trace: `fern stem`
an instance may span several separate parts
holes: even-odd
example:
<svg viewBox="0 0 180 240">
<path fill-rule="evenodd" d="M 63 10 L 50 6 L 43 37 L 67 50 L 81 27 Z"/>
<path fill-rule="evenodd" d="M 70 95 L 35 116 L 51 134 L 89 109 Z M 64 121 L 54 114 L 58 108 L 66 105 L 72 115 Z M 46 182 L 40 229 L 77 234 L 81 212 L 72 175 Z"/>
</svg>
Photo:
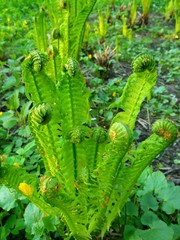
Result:
<svg viewBox="0 0 180 240">
<path fill-rule="evenodd" d="M 96 169 L 97 165 L 97 156 L 99 148 L 99 144 L 97 143 L 95 146 L 94 156 L 93 159 L 94 159 L 93 164 L 93 169 Z"/>
<path fill-rule="evenodd" d="M 77 0 L 73 0 L 75 1 L 75 10 L 74 8 L 75 12 L 75 18 L 77 15 Z"/>
<path fill-rule="evenodd" d="M 42 102 L 42 96 L 40 90 L 40 88 L 38 86 L 38 82 L 36 81 L 36 77 L 34 73 L 32 71 L 32 74 L 34 85 L 36 89 L 36 92 L 38 96 L 39 100 L 39 102 Z"/>
<path fill-rule="evenodd" d="M 73 150 L 74 167 L 74 180 L 77 181 L 78 177 L 78 168 L 77 157 L 76 146 L 73 142 L 72 146 Z"/>
</svg>

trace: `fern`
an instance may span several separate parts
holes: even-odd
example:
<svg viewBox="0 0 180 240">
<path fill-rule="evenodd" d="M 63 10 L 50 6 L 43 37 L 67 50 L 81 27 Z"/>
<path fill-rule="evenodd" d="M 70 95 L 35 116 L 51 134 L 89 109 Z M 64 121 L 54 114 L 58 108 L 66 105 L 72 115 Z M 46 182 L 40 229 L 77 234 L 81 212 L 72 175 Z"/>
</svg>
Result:
<svg viewBox="0 0 180 240">
<path fill-rule="evenodd" d="M 75 58 L 76 59 L 78 59 L 79 55 L 79 52 L 82 45 L 83 36 L 84 32 L 85 24 L 89 15 L 91 12 L 96 2 L 96 0 L 93 0 L 87 4 L 82 5 L 83 7 L 76 17 L 74 18 L 76 19 L 72 19 L 71 36 L 70 41 L 71 51 L 70 49 L 71 56 Z"/>
<path fill-rule="evenodd" d="M 18 167 L 7 165 L 8 166 L 1 167 L 0 174 L 0 184 L 3 184 L 8 187 L 11 188 L 15 189 L 18 192 L 25 195 L 27 199 L 28 199 L 32 202 L 43 212 L 48 216 L 49 215 L 53 216 L 58 214 L 56 213 L 58 213 L 56 209 L 50 206 L 44 200 L 40 195 L 37 188 L 38 186 L 38 181 L 36 177 L 31 174 L 27 174 L 25 170 L 19 167 Z M 19 187 L 21 183 L 25 183 L 30 187 L 33 189 L 32 192 L 32 194 L 25 194 L 25 193 L 21 191 Z"/>
<path fill-rule="evenodd" d="M 133 73 L 129 78 L 127 83 L 119 100 L 109 107 L 116 108 L 120 111 L 114 117 L 108 131 L 99 126 L 91 127 L 91 121 L 89 101 L 89 92 L 79 66 L 78 60 L 83 38 L 85 23 L 96 1 L 59 0 L 46 0 L 39 17 L 36 18 L 36 29 L 40 34 L 37 39 L 38 50 L 31 51 L 22 64 L 23 79 L 28 99 L 32 101 L 33 106 L 29 113 L 28 122 L 33 135 L 36 141 L 39 152 L 43 160 L 46 172 L 39 178 L 26 173 L 23 169 L 10 166 L 4 166 L 0 168 L 0 183 L 13 188 L 23 194 L 47 215 L 55 215 L 64 220 L 72 236 L 78 240 L 90 239 L 100 232 L 102 238 L 115 218 L 120 213 L 128 198 L 139 176 L 146 166 L 177 137 L 177 128 L 170 120 L 158 120 L 153 126 L 154 133 L 137 147 L 132 144 L 133 129 L 141 106 L 144 100 L 149 97 L 156 80 L 156 71 L 154 58 L 148 54 L 137 55 L 132 64 Z M 50 19 L 52 30 L 50 31 L 48 44 L 46 38 L 45 22 L 47 15 Z"/>
<path fill-rule="evenodd" d="M 118 186 L 114 193 L 115 197 L 108 203 L 110 207 L 107 212 L 107 220 L 102 228 L 102 232 L 110 228 L 111 223 L 122 209 L 132 189 L 143 170 L 153 161 L 153 159 L 172 143 L 177 136 L 178 132 L 176 127 L 171 121 L 167 120 L 157 120 L 153 125 L 153 129 L 156 133 L 153 134 L 143 142 L 141 144 L 136 150 L 131 150 L 129 154 L 126 155 L 126 160 L 130 159 L 131 164 L 129 166 L 125 164 L 122 167 L 119 175 L 116 180 L 115 186 Z M 163 137 L 161 134 L 162 130 L 164 132 Z"/>
<path fill-rule="evenodd" d="M 149 98 L 152 89 L 156 82 L 156 76 L 157 74 L 155 68 L 155 62 L 152 56 L 148 54 L 139 54 L 134 60 L 132 64 L 133 69 L 134 73 L 130 76 L 121 96 L 118 102 L 116 102 L 109 107 L 114 108 L 119 108 L 123 111 L 119 113 L 113 118 L 112 122 L 122 122 L 126 124 L 130 129 L 133 129 L 135 124 L 136 118 L 140 110 L 142 103 L 145 99 L 145 98 Z"/>
<path fill-rule="evenodd" d="M 39 16 L 34 18 L 34 27 L 36 40 L 37 46 L 37 48 L 41 51 L 45 52 L 47 48 L 48 45 L 47 40 L 47 32 L 46 25 L 45 10 L 46 9 L 42 8 L 41 7 Z"/>
</svg>

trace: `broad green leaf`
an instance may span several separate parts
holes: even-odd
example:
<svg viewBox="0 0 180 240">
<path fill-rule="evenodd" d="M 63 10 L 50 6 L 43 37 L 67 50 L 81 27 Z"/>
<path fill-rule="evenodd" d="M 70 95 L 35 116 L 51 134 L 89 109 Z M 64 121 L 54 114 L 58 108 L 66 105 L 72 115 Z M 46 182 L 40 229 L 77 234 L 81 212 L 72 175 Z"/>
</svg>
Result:
<svg viewBox="0 0 180 240">
<path fill-rule="evenodd" d="M 12 96 L 9 101 L 9 105 L 8 103 L 10 109 L 15 110 L 17 110 L 20 105 L 19 95 L 19 91 L 17 90 L 15 90 L 13 95 Z"/>
<path fill-rule="evenodd" d="M 15 117 L 12 117 L 12 119 L 10 119 L 7 121 L 3 123 L 3 127 L 9 129 L 15 126 L 18 121 L 19 120 Z"/>
<path fill-rule="evenodd" d="M 29 203 L 25 210 L 24 217 L 26 227 L 26 231 L 30 234 L 39 237 L 43 234 L 44 229 L 44 225 L 42 219 L 42 213 L 34 204 L 30 203 Z"/>
<path fill-rule="evenodd" d="M 28 103 L 23 104 L 23 106 L 21 108 L 21 114 L 24 116 L 22 117 L 26 117 L 28 115 L 30 107 L 32 103 L 31 101 L 26 102 Z"/>
<path fill-rule="evenodd" d="M 21 148 L 16 151 L 16 153 L 20 155 L 24 155 L 25 154 L 29 151 L 35 146 L 36 146 L 35 141 L 34 139 L 33 141 L 29 143 L 23 148 Z"/>
<path fill-rule="evenodd" d="M 12 231 L 11 229 L 12 234 L 16 235 L 20 232 L 19 231 L 25 228 L 24 219 L 22 218 L 18 218 L 17 220 L 16 218 L 15 227 Z"/>
<path fill-rule="evenodd" d="M 132 202 L 127 202 L 126 207 L 126 214 L 132 216 L 136 216 L 137 218 L 138 214 L 138 209 L 137 205 L 136 205 Z"/>
<path fill-rule="evenodd" d="M 174 232 L 174 235 L 173 240 L 179 240 L 180 238 L 180 225 L 174 224 L 169 225 L 171 226 Z"/>
<path fill-rule="evenodd" d="M 144 185 L 148 177 L 148 176 L 152 174 L 152 167 L 148 167 L 150 166 L 146 167 L 145 169 L 141 174 L 138 180 L 137 185 L 140 186 Z"/>
<path fill-rule="evenodd" d="M 145 211 L 149 210 L 150 209 L 154 210 L 155 211 L 157 210 L 159 205 L 158 204 L 157 200 L 156 199 L 152 194 L 153 193 L 148 192 L 150 193 L 147 193 L 140 198 L 140 200 L 141 208 Z"/>
<path fill-rule="evenodd" d="M 48 231 L 56 231 L 57 227 L 56 229 L 56 226 L 59 222 L 57 217 L 53 217 L 49 216 L 50 217 L 44 217 L 42 218 L 44 225 L 44 226 L 47 230 Z"/>
<path fill-rule="evenodd" d="M 31 132 L 29 126 L 23 126 L 19 128 L 18 131 L 18 135 L 23 137 L 28 138 L 30 136 Z"/>
<path fill-rule="evenodd" d="M 167 225 L 167 224 L 160 220 L 158 221 L 154 221 L 152 224 L 150 229 L 146 230 L 141 230 L 139 229 L 135 232 L 134 239 L 149 240 L 155 239 L 158 240 L 172 240 L 173 238 L 174 232 L 172 228 L 168 226 Z"/>
<path fill-rule="evenodd" d="M 14 86 L 16 82 L 16 80 L 14 76 L 8 76 L 10 77 L 6 77 L 6 80 L 3 85 L 3 90 L 7 90 Z"/>
<path fill-rule="evenodd" d="M 174 213 L 175 210 L 180 210 L 180 186 L 167 186 L 169 187 L 160 190 L 157 195 L 159 200 L 163 201 L 162 202 L 162 210 L 166 212 L 167 214 L 171 214 Z"/>
<path fill-rule="evenodd" d="M 6 227 L 10 229 L 13 228 L 14 228 L 16 221 L 16 214 L 11 214 L 13 215 L 10 215 L 6 221 Z"/>
<path fill-rule="evenodd" d="M 23 165 L 23 164 L 25 160 L 26 159 L 21 156 L 17 155 L 12 155 L 14 156 L 10 156 L 5 159 L 5 163 L 11 165 L 17 164 L 22 165 Z"/>
<path fill-rule="evenodd" d="M 146 180 L 144 185 L 143 190 L 139 190 L 138 193 L 139 196 L 145 195 L 146 193 L 151 192 L 155 192 L 153 193 L 158 194 L 160 190 L 161 190 L 167 187 L 167 181 L 163 173 L 159 171 L 155 172 L 152 173 L 152 174 L 148 176 Z"/>
<path fill-rule="evenodd" d="M 159 220 L 158 216 L 154 213 L 152 211 L 148 211 L 144 213 L 141 218 L 141 223 L 144 225 L 148 226 L 152 225 L 152 223 Z"/>
<path fill-rule="evenodd" d="M 0 127 L 0 139 L 6 138 L 7 134 L 7 131 L 5 129 Z"/>
<path fill-rule="evenodd" d="M 12 209 L 17 206 L 16 200 L 17 198 L 17 193 L 13 190 L 12 189 L 10 190 L 4 186 L 0 187 L 0 207 L 5 210 L 8 211 Z"/>
<path fill-rule="evenodd" d="M 124 234 L 124 240 L 135 240 L 134 236 L 136 229 L 134 226 L 130 225 L 125 225 Z M 136 240 L 143 240 L 141 238 L 137 236 Z"/>
</svg>

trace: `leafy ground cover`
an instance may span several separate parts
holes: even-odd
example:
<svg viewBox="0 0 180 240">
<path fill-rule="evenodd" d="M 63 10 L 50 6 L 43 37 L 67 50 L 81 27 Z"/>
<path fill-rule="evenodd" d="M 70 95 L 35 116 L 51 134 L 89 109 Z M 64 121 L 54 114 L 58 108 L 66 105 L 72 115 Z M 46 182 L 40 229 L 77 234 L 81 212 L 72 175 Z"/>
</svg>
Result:
<svg viewBox="0 0 180 240">
<path fill-rule="evenodd" d="M 130 62 L 138 53 L 148 52 L 153 54 L 157 63 L 158 75 L 158 80 L 150 99 L 145 103 L 137 122 L 135 136 L 137 143 L 149 136 L 151 124 L 158 118 L 168 118 L 179 124 L 179 91 L 180 51 L 179 47 L 180 41 L 178 34 L 174 35 L 175 27 L 175 17 L 173 16 L 167 21 L 165 17 L 165 2 L 153 1 L 150 10 L 148 25 L 143 24 L 141 3 L 138 1 L 136 24 L 131 29 L 130 22 L 131 1 L 103 1 L 98 2 L 86 28 L 84 45 L 81 56 L 81 66 L 89 88 L 92 105 L 91 112 L 93 123 L 100 121 L 103 127 L 106 127 L 116 111 L 108 108 L 112 101 L 119 98 L 127 79 L 131 72 Z M 37 153 L 36 146 L 27 124 L 27 118 L 31 103 L 25 98 L 25 89 L 21 79 L 21 63 L 28 52 L 34 48 L 33 35 L 33 18 L 38 12 L 41 1 L 26 1 L 26 5 L 21 1 L 11 1 L 7 4 L 4 0 L 0 8 L 1 12 L 0 17 L 2 25 L 0 33 L 0 160 L 1 164 L 8 163 L 26 166 L 27 171 L 39 176 L 43 170 L 42 162 Z M 116 220 L 105 239 L 128 239 L 132 236 L 136 239 L 151 239 L 156 232 L 156 239 L 180 239 L 180 217 L 178 200 L 180 193 L 179 185 L 180 181 L 180 156 L 178 152 L 179 146 L 178 140 L 153 162 L 153 168 L 148 168 L 140 178 L 136 188 L 132 194 L 132 198 L 127 204 L 121 217 Z M 48 219 L 43 217 L 40 211 L 21 196 L 12 191 L 7 190 L 4 186 L 0 188 L 0 205 L 1 209 L 0 216 L 0 239 L 22 239 L 66 239 L 64 226 L 55 219 Z"/>
</svg>

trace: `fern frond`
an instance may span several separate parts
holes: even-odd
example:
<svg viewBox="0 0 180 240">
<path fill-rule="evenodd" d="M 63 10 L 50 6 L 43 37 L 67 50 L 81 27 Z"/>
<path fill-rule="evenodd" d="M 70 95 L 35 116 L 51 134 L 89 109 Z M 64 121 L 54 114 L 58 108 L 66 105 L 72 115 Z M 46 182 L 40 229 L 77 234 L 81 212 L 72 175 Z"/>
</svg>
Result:
<svg viewBox="0 0 180 240">
<path fill-rule="evenodd" d="M 174 141 L 177 137 L 178 132 L 175 124 L 168 120 L 157 120 L 153 125 L 153 131 L 156 131 L 152 135 L 143 142 L 141 144 L 136 150 L 131 150 L 129 154 L 127 155 L 126 159 L 131 159 L 131 163 L 129 166 L 125 164 L 122 168 L 118 177 L 115 184 L 118 188 L 113 192 L 114 196 L 113 201 L 109 201 L 109 212 L 107 212 L 107 220 L 104 224 L 103 228 L 105 232 L 110 226 L 112 222 L 120 211 L 121 211 L 125 204 L 137 180 L 142 172 L 155 158 L 158 155 Z"/>
<path fill-rule="evenodd" d="M 34 23 L 35 35 L 37 47 L 39 50 L 45 52 L 47 48 L 48 44 L 47 43 L 47 35 L 46 22 L 46 18 L 45 14 L 46 16 L 45 10 L 46 9 L 42 8 L 41 7 L 39 15 L 36 18 L 35 16 Z"/>
<path fill-rule="evenodd" d="M 134 72 L 129 78 L 128 81 L 118 102 L 112 104 L 110 107 L 115 108 L 113 107 L 122 109 L 122 112 L 120 112 L 113 118 L 112 122 L 119 122 L 119 121 L 124 123 L 132 130 L 134 127 L 137 116 L 139 113 L 141 105 L 145 98 L 148 98 L 154 85 L 155 85 L 156 80 L 156 76 L 157 74 L 155 68 L 155 62 L 152 56 L 148 54 L 141 54 L 136 58 L 135 58 L 132 64 L 132 65 Z"/>
<path fill-rule="evenodd" d="M 26 58 L 22 66 L 22 74 L 23 82 L 25 83 L 26 87 L 26 91 L 28 99 L 34 102 L 34 103 L 47 102 L 54 104 L 57 100 L 52 96 L 55 96 L 56 88 L 54 83 L 47 75 L 44 70 L 45 66 L 46 66 L 47 56 L 36 51 L 32 51 Z"/>
<path fill-rule="evenodd" d="M 93 0 L 87 4 L 85 4 L 81 11 L 78 13 L 75 19 L 74 18 L 72 19 L 70 33 L 71 31 L 70 41 L 69 46 L 70 44 L 70 56 L 75 57 L 73 58 L 78 59 L 80 50 L 82 45 L 84 30 L 85 24 L 89 15 L 91 12 L 97 0 Z"/>
<path fill-rule="evenodd" d="M 57 214 L 58 214 L 57 209 L 54 208 L 47 204 L 37 191 L 38 184 L 37 177 L 36 177 L 31 174 L 26 173 L 26 171 L 22 168 L 9 165 L 0 168 L 0 183 L 3 184 L 8 187 L 14 189 L 18 192 L 22 194 L 34 204 L 44 213 L 48 216 L 49 215 L 53 216 Z"/>
<path fill-rule="evenodd" d="M 39 151 L 40 154 L 44 160 L 44 163 L 47 173 L 54 176 L 55 174 L 59 179 L 61 182 L 62 180 L 60 176 L 58 166 L 60 163 L 62 156 L 61 151 L 60 136 L 59 138 L 60 133 L 58 129 L 58 124 L 56 120 L 56 116 L 53 113 L 54 107 L 47 103 L 41 103 L 36 105 L 35 105 L 30 112 L 29 117 L 29 125 L 32 132 L 36 141 Z"/>
<path fill-rule="evenodd" d="M 84 202 L 79 200 L 81 199 L 74 199 L 76 198 L 68 199 L 70 198 L 64 199 L 58 198 L 54 198 L 49 201 L 51 205 L 55 206 L 59 208 L 63 214 L 63 217 L 73 236 L 76 240 L 86 240 L 91 239 L 90 235 L 88 234 L 86 226 L 87 224 L 87 219 L 85 214 L 87 210 L 83 209 L 87 207 L 82 203 Z M 81 203 L 81 204 L 78 203 L 82 202 Z"/>
<path fill-rule="evenodd" d="M 82 75 L 81 75 L 79 71 L 75 76 L 70 76 L 67 72 L 62 75 L 61 81 L 59 84 L 58 88 L 60 103 L 60 111 L 62 115 L 62 130 L 64 131 L 64 135 L 65 135 L 74 128 L 82 125 L 85 123 L 89 123 L 90 118 L 89 115 L 89 110 L 88 93 L 85 85 L 85 81 Z"/>
<path fill-rule="evenodd" d="M 113 187 L 115 186 L 116 179 L 118 178 L 121 167 L 123 157 L 124 157 L 130 146 L 132 141 L 132 135 L 128 128 L 123 124 L 119 122 L 118 123 L 116 122 L 110 127 L 109 134 L 111 141 L 110 143 L 106 145 L 104 157 L 103 155 L 103 163 L 99 163 L 99 167 L 97 170 L 98 175 L 97 179 L 99 183 L 99 191 L 100 201 L 98 206 L 95 212 L 91 218 L 90 224 L 88 230 L 91 232 L 99 228 L 100 228 L 104 221 L 104 216 L 106 216 L 106 213 L 108 205 L 109 200 L 113 191 Z"/>
<path fill-rule="evenodd" d="M 102 156 L 105 150 L 105 147 L 107 143 L 108 136 L 106 131 L 101 127 L 94 128 L 91 134 L 92 136 L 87 141 L 86 148 L 86 152 L 88 164 L 87 163 L 88 171 L 88 175 L 89 182 L 93 176 L 93 172 L 95 171 L 97 167 L 99 162 L 102 161 Z"/>
</svg>

